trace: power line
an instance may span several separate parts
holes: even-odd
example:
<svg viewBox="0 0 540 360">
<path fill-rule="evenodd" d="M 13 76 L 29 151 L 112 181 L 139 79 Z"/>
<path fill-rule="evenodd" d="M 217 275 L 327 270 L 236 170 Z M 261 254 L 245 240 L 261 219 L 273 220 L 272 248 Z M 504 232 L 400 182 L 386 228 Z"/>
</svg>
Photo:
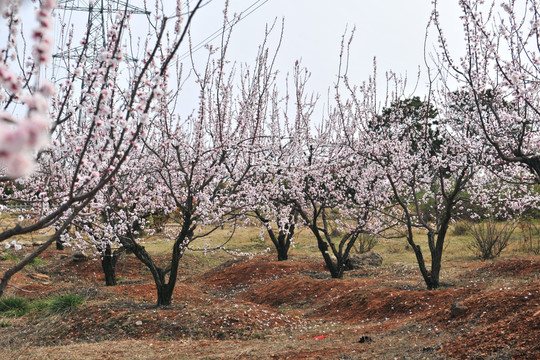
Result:
<svg viewBox="0 0 540 360">
<path fill-rule="evenodd" d="M 243 20 L 253 13 L 268 2 L 270 0 L 256 0 L 253 4 L 248 7 L 242 12 L 241 12 L 239 17 L 235 23 L 230 25 L 224 29 L 222 28 L 218 29 L 213 33 L 200 42 L 194 47 L 183 54 L 179 56 L 179 58 L 172 63 L 180 62 L 188 58 L 192 54 L 204 47 L 207 44 L 222 35 L 226 31 L 231 29 L 234 25 Z"/>
<path fill-rule="evenodd" d="M 208 0 L 207 2 L 198 7 L 198 11 L 199 10 L 210 4 L 210 3 L 214 1 L 215 0 Z M 193 11 L 189 11 L 189 10 L 185 12 L 180 14 L 180 16 L 190 15 Z M 189 9 L 190 4 L 192 0 L 187 0 L 186 4 L 185 6 Z M 171 16 L 167 18 L 172 18 L 178 16 L 176 15 L 175 16 Z"/>
</svg>

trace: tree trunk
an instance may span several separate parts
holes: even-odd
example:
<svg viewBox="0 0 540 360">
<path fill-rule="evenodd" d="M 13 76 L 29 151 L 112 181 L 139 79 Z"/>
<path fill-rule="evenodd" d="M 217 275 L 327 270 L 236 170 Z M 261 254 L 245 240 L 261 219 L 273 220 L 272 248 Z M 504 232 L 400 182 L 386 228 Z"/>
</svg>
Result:
<svg viewBox="0 0 540 360">
<path fill-rule="evenodd" d="M 116 272 L 116 265 L 119 258 L 121 254 L 119 251 L 111 251 L 110 245 L 107 245 L 105 252 L 101 259 L 101 263 L 105 278 L 106 286 L 113 286 L 117 285 Z"/>
<path fill-rule="evenodd" d="M 329 254 L 329 247 L 327 243 L 321 238 L 320 234 L 318 234 L 318 230 L 312 228 L 313 233 L 315 234 L 317 239 L 319 251 L 320 251 L 325 261 L 327 267 L 330 272 L 332 278 L 342 278 L 343 274 L 343 272 L 340 273 Z"/>
<path fill-rule="evenodd" d="M 283 261 L 288 260 L 288 253 L 287 249 L 282 247 L 278 247 L 277 249 L 278 255 L 278 261 Z"/>
<path fill-rule="evenodd" d="M 57 239 L 56 242 L 56 250 L 64 250 L 65 248 L 63 242 L 59 239 Z"/>
<path fill-rule="evenodd" d="M 113 286 L 117 285 L 117 282 L 115 270 L 115 264 L 113 264 L 113 260 L 111 258 L 107 257 L 102 260 L 102 266 L 104 273 L 106 286 Z"/>
<path fill-rule="evenodd" d="M 162 285 L 156 285 L 157 291 L 157 306 L 167 306 L 171 304 L 174 286 L 169 286 L 169 284 L 164 284 Z"/>
<path fill-rule="evenodd" d="M 279 228 L 277 238 L 274 232 L 271 228 L 269 224 L 269 220 L 264 217 L 259 211 L 255 210 L 255 213 L 259 220 L 264 224 L 270 239 L 274 245 L 278 255 L 278 261 L 283 261 L 288 260 L 288 253 L 295 228 L 295 224 L 289 224 L 284 230 Z M 292 217 L 288 221 L 292 221 Z"/>
<path fill-rule="evenodd" d="M 408 239 L 408 242 L 414 250 L 416 257 L 421 273 L 428 290 L 433 290 L 439 286 L 439 280 L 438 273 L 435 280 L 433 277 L 433 272 L 427 270 L 421 249 L 419 245 L 415 244 L 412 239 Z"/>
<path fill-rule="evenodd" d="M 288 252 L 290 245 L 290 239 L 292 235 L 293 234 L 287 234 L 284 232 L 280 230 L 278 236 L 276 249 L 278 254 L 278 261 L 283 261 L 288 260 Z M 294 232 L 294 228 L 293 226 L 293 230 Z"/>
</svg>

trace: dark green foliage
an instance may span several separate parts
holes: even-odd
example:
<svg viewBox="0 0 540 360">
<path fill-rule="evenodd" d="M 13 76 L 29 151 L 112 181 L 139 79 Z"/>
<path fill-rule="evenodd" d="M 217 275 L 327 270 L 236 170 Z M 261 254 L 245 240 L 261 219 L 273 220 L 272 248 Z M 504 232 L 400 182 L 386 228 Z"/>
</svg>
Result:
<svg viewBox="0 0 540 360">
<path fill-rule="evenodd" d="M 0 299 L 0 314 L 4 316 L 13 317 L 23 316 L 28 313 L 41 314 L 47 315 L 52 314 L 58 314 L 71 311 L 81 306 L 85 300 L 84 296 L 76 294 L 65 294 L 50 298 L 37 300 L 30 302 L 26 299 L 21 297 L 8 297 Z"/>
<path fill-rule="evenodd" d="M 402 142 L 405 138 L 412 140 L 411 151 L 416 154 L 420 149 L 419 139 L 426 140 L 429 144 L 429 156 L 439 153 L 443 143 L 438 128 L 438 122 L 436 119 L 438 112 L 431 104 L 425 103 L 417 96 L 411 98 L 394 102 L 390 107 L 383 109 L 382 114 L 377 117 L 377 123 L 372 123 L 371 128 L 379 133 L 382 130 L 390 130 L 398 135 L 398 140 Z"/>
<path fill-rule="evenodd" d="M 51 304 L 51 300 L 49 299 L 42 299 L 40 300 L 36 300 L 31 302 L 30 304 L 30 308 L 31 312 L 43 313 L 49 310 Z"/>
<path fill-rule="evenodd" d="M 47 263 L 47 260 L 41 259 L 37 257 L 31 260 L 29 264 L 29 265 L 33 266 L 37 266 L 44 265 Z"/>
</svg>

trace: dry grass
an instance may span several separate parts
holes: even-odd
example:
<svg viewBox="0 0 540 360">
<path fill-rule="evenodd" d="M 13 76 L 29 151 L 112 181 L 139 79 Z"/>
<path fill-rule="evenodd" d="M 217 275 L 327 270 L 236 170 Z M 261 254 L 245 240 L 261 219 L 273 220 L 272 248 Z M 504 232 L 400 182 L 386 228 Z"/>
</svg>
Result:
<svg viewBox="0 0 540 360">
<path fill-rule="evenodd" d="M 285 336 L 273 336 L 262 340 L 252 340 L 241 346 L 235 341 L 189 340 L 173 341 L 140 341 L 136 340 L 108 341 L 97 343 L 47 347 L 4 352 L 5 358 L 26 360 L 33 359 L 120 359 L 138 359 L 175 360 L 208 359 L 319 359 L 318 353 L 329 351 L 329 357 L 331 352 L 326 341 L 313 341 L 312 338 L 292 341 Z M 336 349 L 341 349 L 342 354 L 332 354 L 345 356 L 356 353 L 355 348 L 361 348 L 360 344 L 353 345 L 354 339 L 345 340 L 341 338 L 333 341 Z M 367 346 L 362 346 L 362 353 Z M 351 350 L 344 351 L 344 346 Z M 311 353 L 315 357 L 310 357 Z"/>
<path fill-rule="evenodd" d="M 216 230 L 205 237 L 196 240 L 190 246 L 191 251 L 186 252 L 186 258 L 192 258 L 200 262 L 204 269 L 218 265 L 231 257 L 222 250 L 214 250 L 220 246 L 233 254 L 275 254 L 275 250 L 266 232 L 262 230 L 260 226 L 239 226 L 234 230 L 230 225 Z M 404 238 L 400 239 L 380 239 L 373 250 L 381 254 L 385 265 L 397 263 L 416 264 L 416 259 L 414 253 Z M 474 253 L 470 250 L 468 245 L 472 240 L 471 234 L 454 235 L 451 227 L 446 238 L 443 262 L 475 259 Z M 295 258 L 301 258 L 320 257 L 316 242 L 308 228 L 299 226 L 296 230 L 293 245 L 288 253 Z M 166 240 L 164 234 L 157 234 L 142 241 L 144 245 L 151 254 L 160 255 L 166 255 L 171 253 L 172 241 Z M 522 240 L 525 236 L 522 228 L 518 227 L 512 236 L 510 246 L 501 253 L 501 258 L 523 254 Z M 30 234 L 19 236 L 12 239 L 24 244 L 41 243 L 47 240 L 54 230 L 49 228 Z M 430 255 L 425 231 L 415 230 L 415 241 L 421 246 L 426 262 L 430 263 Z M 1 213 L 0 218 L 0 230 L 5 229 L 18 223 L 18 213 Z M 210 228 L 202 227 L 196 230 L 196 234 L 205 233 Z M 30 218 L 22 221 L 29 222 Z"/>
</svg>

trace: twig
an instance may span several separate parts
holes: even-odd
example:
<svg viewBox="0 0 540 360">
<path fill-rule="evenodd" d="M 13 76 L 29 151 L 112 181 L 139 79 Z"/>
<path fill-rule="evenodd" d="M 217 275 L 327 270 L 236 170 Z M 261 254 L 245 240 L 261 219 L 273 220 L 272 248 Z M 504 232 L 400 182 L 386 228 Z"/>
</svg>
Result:
<svg viewBox="0 0 540 360">
<path fill-rule="evenodd" d="M 38 292 L 36 291 L 26 290 L 18 287 L 14 285 L 8 283 L 7 285 L 12 287 L 16 288 L 16 289 L 24 292 L 33 293 Z"/>
</svg>

